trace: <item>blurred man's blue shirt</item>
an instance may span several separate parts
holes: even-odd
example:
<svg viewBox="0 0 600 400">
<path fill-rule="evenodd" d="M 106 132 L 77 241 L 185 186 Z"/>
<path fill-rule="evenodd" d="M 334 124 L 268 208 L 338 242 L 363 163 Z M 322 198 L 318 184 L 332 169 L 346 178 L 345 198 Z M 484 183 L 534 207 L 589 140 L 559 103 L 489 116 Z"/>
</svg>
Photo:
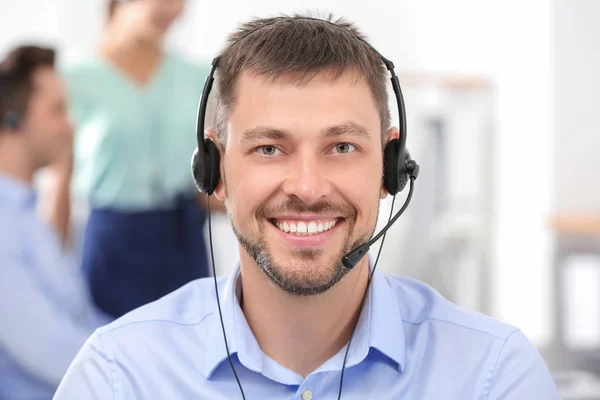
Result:
<svg viewBox="0 0 600 400">
<path fill-rule="evenodd" d="M 22 183 L 0 174 L 0 399 L 50 399 L 72 360 L 97 325 L 108 322 L 92 308 L 74 262 L 63 250 L 58 235 L 38 218 L 36 211 L 36 196 L 33 190 Z"/>
<path fill-rule="evenodd" d="M 460 309 L 443 298 L 429 287 L 416 281 L 375 272 L 372 289 L 359 319 L 345 371 L 342 399 L 559 399 L 556 387 L 540 355 L 520 331 L 479 314 Z M 74 361 L 57 392 L 56 399 L 241 399 L 236 381 L 228 363 L 215 298 L 213 281 L 209 278 L 193 282 L 158 301 L 145 306 L 96 331 Z M 238 266 L 228 280 L 220 279 L 219 288 L 230 351 L 247 399 L 336 399 L 345 348 L 305 378 L 278 364 L 262 352 L 249 327 L 239 304 L 241 283 Z"/>
</svg>

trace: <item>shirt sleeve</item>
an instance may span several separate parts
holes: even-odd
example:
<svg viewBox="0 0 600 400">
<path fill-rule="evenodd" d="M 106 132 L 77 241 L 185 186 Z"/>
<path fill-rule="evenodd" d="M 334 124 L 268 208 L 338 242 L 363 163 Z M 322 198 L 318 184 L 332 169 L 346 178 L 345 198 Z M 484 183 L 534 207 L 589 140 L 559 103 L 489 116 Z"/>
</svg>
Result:
<svg viewBox="0 0 600 400">
<path fill-rule="evenodd" d="M 0 343 L 9 356 L 31 374 L 56 388 L 73 359 L 92 331 L 76 323 L 66 311 L 60 309 L 50 297 L 39 287 L 25 260 L 14 251 L 4 248 L 0 250 L 2 254 L 0 265 Z"/>
<path fill-rule="evenodd" d="M 538 351 L 528 340 L 521 331 L 516 331 L 508 337 L 497 361 L 488 396 L 483 398 L 492 400 L 531 399 L 560 400 L 556 385 L 546 365 Z"/>
<path fill-rule="evenodd" d="M 94 400 L 115 399 L 115 394 L 113 390 L 113 381 L 114 377 L 111 367 L 110 359 L 107 354 L 103 352 L 101 345 L 100 339 L 95 333 L 86 343 L 74 360 L 64 377 L 54 396 L 54 400 L 68 400 L 72 399 L 85 400 Z"/>
</svg>

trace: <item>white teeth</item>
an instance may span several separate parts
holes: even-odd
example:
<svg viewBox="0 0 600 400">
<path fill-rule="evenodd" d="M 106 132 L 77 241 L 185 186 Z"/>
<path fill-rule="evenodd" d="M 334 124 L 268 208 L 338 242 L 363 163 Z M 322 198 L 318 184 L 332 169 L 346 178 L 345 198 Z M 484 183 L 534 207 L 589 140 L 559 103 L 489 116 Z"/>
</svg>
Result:
<svg viewBox="0 0 600 400">
<path fill-rule="evenodd" d="M 303 234 L 307 233 L 307 227 L 306 223 L 302 222 L 299 222 L 297 226 L 297 232 L 299 233 L 303 233 Z"/>
<path fill-rule="evenodd" d="M 276 226 L 282 231 L 291 233 L 295 234 L 299 236 L 304 236 L 313 235 L 318 233 L 327 231 L 337 224 L 337 219 L 332 221 L 323 223 L 323 222 L 312 221 L 292 223 L 284 222 L 276 222 Z"/>
</svg>

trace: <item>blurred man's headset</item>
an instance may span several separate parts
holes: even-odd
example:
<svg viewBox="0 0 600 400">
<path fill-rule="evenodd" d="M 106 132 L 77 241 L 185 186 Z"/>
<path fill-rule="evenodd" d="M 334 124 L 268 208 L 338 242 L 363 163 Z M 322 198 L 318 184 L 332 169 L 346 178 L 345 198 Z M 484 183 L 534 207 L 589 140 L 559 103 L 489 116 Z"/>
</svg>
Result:
<svg viewBox="0 0 600 400">
<path fill-rule="evenodd" d="M 12 103 L 11 98 L 13 95 L 11 88 L 12 85 L 11 80 L 15 78 L 10 74 L 0 70 L 0 104 L 3 110 L 5 105 L 9 105 Z M 9 107 L 10 108 L 5 109 L 0 117 L 0 127 L 2 128 L 15 130 L 19 128 L 22 120 L 21 113 Z"/>
<path fill-rule="evenodd" d="M 346 268 L 351 269 L 368 253 L 369 249 L 382 235 L 385 240 L 385 234 L 407 208 L 412 196 L 415 181 L 419 173 L 419 165 L 411 158 L 406 146 L 407 134 L 405 105 L 398 78 L 395 73 L 393 62 L 384 57 L 366 41 L 352 32 L 330 21 L 307 17 L 290 17 L 295 20 L 315 20 L 327 23 L 352 34 L 372 49 L 379 57 L 390 73 L 392 86 L 396 99 L 399 115 L 400 138 L 389 141 L 384 150 L 384 171 L 383 182 L 386 189 L 395 199 L 395 195 L 404 189 L 406 185 L 410 180 L 410 191 L 402 208 L 391 218 L 394 202 L 391 207 L 390 218 L 384 228 L 368 242 L 351 251 L 342 258 L 342 263 Z M 240 390 L 243 400 L 245 395 L 230 355 L 221 309 L 219 297 L 213 251 L 209 196 L 213 193 L 217 186 L 220 178 L 220 156 L 217 148 L 211 139 L 204 137 L 205 119 L 209 96 L 214 80 L 214 74 L 219 63 L 220 55 L 213 59 L 210 73 L 206 80 L 199 105 L 197 121 L 197 147 L 193 154 L 191 164 L 192 174 L 198 189 L 207 195 L 207 203 L 209 230 L 209 238 L 215 291 L 228 360 Z M 233 43 L 230 47 L 234 46 L 256 31 L 283 21 L 279 19 L 260 26 L 248 32 Z M 352 341 L 353 331 L 350 341 L 347 346 L 341 373 L 338 396 L 338 400 L 341 398 L 344 372 L 349 349 Z M 371 273 L 363 300 L 363 305 L 379 258 L 378 254 Z M 380 252 L 383 244 L 383 239 L 379 251 Z"/>
<path fill-rule="evenodd" d="M 0 125 L 5 128 L 16 130 L 18 129 L 21 123 L 21 119 L 20 114 L 15 111 L 9 110 L 7 111 L 6 111 L 2 117 Z"/>
</svg>

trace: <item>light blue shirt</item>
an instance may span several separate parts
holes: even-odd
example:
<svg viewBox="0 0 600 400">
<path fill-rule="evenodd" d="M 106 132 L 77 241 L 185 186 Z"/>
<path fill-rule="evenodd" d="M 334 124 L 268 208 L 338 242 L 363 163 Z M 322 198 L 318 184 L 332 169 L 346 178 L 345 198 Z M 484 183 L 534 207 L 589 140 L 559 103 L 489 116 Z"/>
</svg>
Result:
<svg viewBox="0 0 600 400">
<path fill-rule="evenodd" d="M 89 202 L 92 207 L 110 208 L 126 211 L 141 211 L 170 208 L 178 195 L 196 196 L 197 192 L 189 171 L 192 151 L 196 146 L 196 124 L 197 108 L 208 69 L 197 66 L 174 54 L 166 54 L 151 80 L 143 87 L 134 82 L 108 61 L 98 57 L 90 57 L 64 69 L 64 73 L 76 132 L 74 145 L 75 163 L 73 178 L 73 191 L 76 196 Z"/>
<path fill-rule="evenodd" d="M 433 399 L 501 399 L 550 400 L 559 399 L 556 387 L 539 353 L 520 331 L 479 314 L 458 308 L 429 287 L 410 279 L 375 272 L 370 293 L 358 321 L 345 372 L 342 400 Z M 57 392 L 56 399 L 200 399 L 221 400 L 242 398 L 227 360 L 215 299 L 213 282 L 209 278 L 193 282 L 154 303 L 147 305 L 96 331 L 74 361 Z M 310 392 L 313 400 L 336 399 L 345 348 L 305 378 L 279 365 L 261 351 L 239 305 L 239 269 L 235 268 L 229 280 L 219 280 L 225 325 L 233 360 L 248 400 L 291 399 L 300 400 Z"/>
<path fill-rule="evenodd" d="M 0 399 L 50 399 L 72 360 L 96 327 L 109 321 L 94 310 L 88 301 L 88 296 L 73 259 L 63 251 L 58 235 L 38 218 L 36 211 L 36 194 L 24 184 L 0 174 Z"/>
</svg>

